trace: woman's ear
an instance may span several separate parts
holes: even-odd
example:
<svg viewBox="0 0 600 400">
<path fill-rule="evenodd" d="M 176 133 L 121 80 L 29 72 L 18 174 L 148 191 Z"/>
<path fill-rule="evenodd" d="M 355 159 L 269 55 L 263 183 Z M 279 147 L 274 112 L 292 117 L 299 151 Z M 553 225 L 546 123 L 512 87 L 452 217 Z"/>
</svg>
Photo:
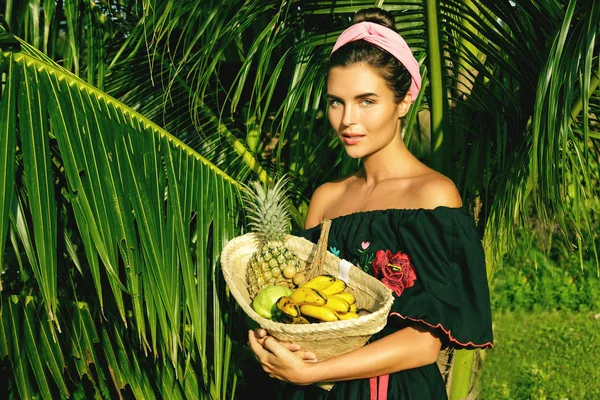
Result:
<svg viewBox="0 0 600 400">
<path fill-rule="evenodd" d="M 399 117 L 401 118 L 403 117 L 407 114 L 410 107 L 412 103 L 412 97 L 410 93 L 407 93 L 405 97 L 398 105 Z"/>
</svg>

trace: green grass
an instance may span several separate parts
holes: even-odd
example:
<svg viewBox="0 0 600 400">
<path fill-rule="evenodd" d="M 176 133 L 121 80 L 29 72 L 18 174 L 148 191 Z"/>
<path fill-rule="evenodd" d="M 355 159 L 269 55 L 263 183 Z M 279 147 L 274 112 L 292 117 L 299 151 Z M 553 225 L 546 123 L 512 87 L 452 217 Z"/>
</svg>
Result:
<svg viewBox="0 0 600 400">
<path fill-rule="evenodd" d="M 594 312 L 575 313 L 571 311 L 511 312 L 495 313 L 494 320 L 495 348 L 485 351 L 485 358 L 480 377 L 481 389 L 480 400 L 508 399 L 533 399 L 537 400 L 556 399 L 600 399 L 600 319 L 594 319 Z"/>
</svg>

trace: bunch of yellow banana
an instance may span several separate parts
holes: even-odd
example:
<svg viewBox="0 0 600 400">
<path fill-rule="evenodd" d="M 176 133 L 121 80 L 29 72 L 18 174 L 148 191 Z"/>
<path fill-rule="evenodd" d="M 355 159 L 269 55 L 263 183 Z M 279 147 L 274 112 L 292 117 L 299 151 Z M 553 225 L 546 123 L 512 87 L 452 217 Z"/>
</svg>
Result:
<svg viewBox="0 0 600 400">
<path fill-rule="evenodd" d="M 280 297 L 277 303 L 277 307 L 285 317 L 283 321 L 289 323 L 309 323 L 311 319 L 320 322 L 330 322 L 358 318 L 356 300 L 354 296 L 350 293 L 345 291 L 347 287 L 345 282 L 330 275 L 324 274 L 311 279 L 292 291 L 291 295 Z"/>
</svg>

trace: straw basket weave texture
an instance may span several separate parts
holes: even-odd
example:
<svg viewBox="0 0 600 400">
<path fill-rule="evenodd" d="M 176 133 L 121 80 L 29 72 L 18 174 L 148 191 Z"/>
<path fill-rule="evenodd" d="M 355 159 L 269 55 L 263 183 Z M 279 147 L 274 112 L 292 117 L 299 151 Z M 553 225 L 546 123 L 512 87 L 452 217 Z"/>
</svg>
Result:
<svg viewBox="0 0 600 400">
<path fill-rule="evenodd" d="M 314 352 L 319 360 L 322 360 L 357 349 L 363 346 L 373 334 L 381 330 L 385 325 L 393 300 L 392 291 L 377 279 L 357 268 L 350 268 L 347 291 L 355 295 L 357 307 L 369 310 L 371 313 L 352 320 L 295 325 L 275 322 L 264 318 L 257 314 L 251 306 L 252 300 L 249 295 L 246 280 L 246 270 L 251 256 L 257 249 L 257 242 L 254 235 L 250 233 L 235 238 L 227 243 L 221 254 L 222 270 L 229 289 L 246 314 L 278 340 L 294 342 L 300 345 L 302 349 Z M 311 271 L 310 267 L 318 246 L 303 238 L 287 235 L 284 241 L 287 247 L 296 253 L 300 259 L 306 263 L 306 274 L 308 279 L 326 273 L 338 277 L 340 259 L 329 252 L 324 252 L 323 262 L 317 264 Z"/>
</svg>

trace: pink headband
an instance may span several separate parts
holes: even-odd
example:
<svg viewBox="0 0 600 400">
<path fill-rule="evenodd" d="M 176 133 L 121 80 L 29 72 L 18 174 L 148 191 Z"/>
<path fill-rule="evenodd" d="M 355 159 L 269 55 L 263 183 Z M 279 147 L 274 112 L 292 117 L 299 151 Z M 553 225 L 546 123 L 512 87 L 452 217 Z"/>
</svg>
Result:
<svg viewBox="0 0 600 400">
<path fill-rule="evenodd" d="M 413 79 L 409 90 L 413 102 L 417 98 L 421 85 L 420 67 L 418 63 L 404 39 L 396 32 L 388 28 L 378 24 L 370 22 L 360 22 L 349 27 L 339 36 L 333 48 L 332 55 L 337 49 L 350 42 L 362 39 L 386 51 L 399 60 L 408 71 Z"/>
</svg>

